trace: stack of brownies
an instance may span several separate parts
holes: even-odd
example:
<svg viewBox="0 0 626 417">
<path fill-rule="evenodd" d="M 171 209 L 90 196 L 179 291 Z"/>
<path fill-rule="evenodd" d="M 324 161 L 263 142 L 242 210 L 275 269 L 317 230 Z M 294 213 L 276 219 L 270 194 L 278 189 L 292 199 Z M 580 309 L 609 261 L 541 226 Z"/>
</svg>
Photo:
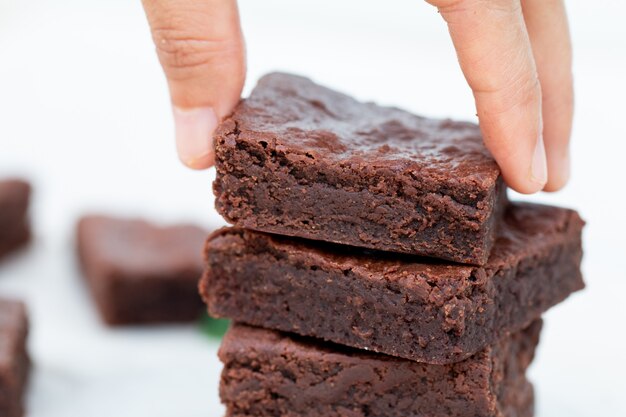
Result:
<svg viewBox="0 0 626 417">
<path fill-rule="evenodd" d="M 229 416 L 315 416 L 528 417 L 534 414 L 534 395 L 526 374 L 539 338 L 542 313 L 584 286 L 580 272 L 582 219 L 572 210 L 533 204 L 509 203 L 498 167 L 482 144 L 479 128 L 471 123 L 425 119 L 397 109 L 362 103 L 297 76 L 272 73 L 262 79 L 252 93 L 219 128 L 215 136 L 217 177 L 214 186 L 218 211 L 235 226 L 214 232 L 206 244 L 206 270 L 199 287 L 212 315 L 234 320 L 218 354 L 224 363 L 220 392 Z"/>
</svg>

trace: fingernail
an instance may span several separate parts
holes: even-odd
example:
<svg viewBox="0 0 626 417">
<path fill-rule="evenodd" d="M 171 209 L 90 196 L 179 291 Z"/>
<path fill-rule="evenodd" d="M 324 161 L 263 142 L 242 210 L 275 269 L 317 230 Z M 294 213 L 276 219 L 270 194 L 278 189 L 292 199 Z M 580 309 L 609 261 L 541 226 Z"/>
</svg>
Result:
<svg viewBox="0 0 626 417">
<path fill-rule="evenodd" d="M 554 161 L 550 160 L 550 166 L 549 170 L 550 174 L 550 187 L 552 191 L 560 189 L 566 185 L 569 179 L 570 175 L 570 159 L 569 150 L 565 149 L 561 155 L 557 157 L 556 156 Z"/>
<path fill-rule="evenodd" d="M 215 111 L 209 107 L 186 109 L 174 107 L 173 112 L 174 116 L 176 143 L 177 150 L 179 157 L 184 164 L 193 169 L 201 169 L 208 168 L 213 162 L 213 134 L 218 124 L 218 120 Z"/>
<path fill-rule="evenodd" d="M 531 173 L 530 178 L 532 182 L 539 184 L 543 186 L 547 183 L 547 164 L 546 153 L 543 140 L 543 135 L 540 130 L 539 136 L 534 149 L 531 165 Z"/>
<path fill-rule="evenodd" d="M 570 177 L 570 169 L 571 159 L 570 154 L 568 149 L 563 159 L 561 169 L 561 174 L 563 181 L 564 184 L 567 183 Z"/>
</svg>

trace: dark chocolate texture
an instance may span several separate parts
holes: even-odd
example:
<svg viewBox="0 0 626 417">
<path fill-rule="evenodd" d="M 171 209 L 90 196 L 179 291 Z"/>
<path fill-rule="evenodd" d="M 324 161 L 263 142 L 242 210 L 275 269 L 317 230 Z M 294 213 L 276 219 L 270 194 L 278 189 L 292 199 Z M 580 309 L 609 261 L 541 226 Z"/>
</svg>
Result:
<svg viewBox="0 0 626 417">
<path fill-rule="evenodd" d="M 275 73 L 263 77 L 248 99 L 242 101 L 215 133 L 217 176 L 214 185 L 217 209 L 230 223 L 248 229 L 388 251 L 416 254 L 471 264 L 484 264 L 488 257 L 506 198 L 506 193 L 498 167 L 484 146 L 478 126 L 472 123 L 422 118 L 398 109 L 359 102 L 345 95 L 317 85 L 304 77 Z"/>
<path fill-rule="evenodd" d="M 548 309 L 584 287 L 580 270 L 582 221 L 576 212 L 562 208 L 520 203 L 510 206 L 488 263 L 483 267 L 447 263 L 430 259 L 366 250 L 272 235 L 235 228 L 226 228 L 213 234 L 206 243 L 207 268 L 199 287 L 212 316 L 229 318 L 252 325 L 310 336 L 349 346 L 428 363 L 445 364 L 465 359 L 499 339 L 522 329 Z"/>
<path fill-rule="evenodd" d="M 31 189 L 30 185 L 26 181 L 15 179 L 9 179 L 7 180 L 0 180 L 0 258 L 9 253 L 25 245 L 30 239 L 30 228 L 27 215 L 30 197 Z"/>
<path fill-rule="evenodd" d="M 200 317 L 202 303 L 197 291 L 198 281 L 202 273 L 202 246 L 208 232 L 201 228 L 192 225 L 158 226 L 139 219 L 124 219 L 102 216 L 86 216 L 79 222 L 77 230 L 78 249 L 81 264 L 93 296 L 105 321 L 110 324 L 123 324 L 190 321 Z"/>
<path fill-rule="evenodd" d="M 29 371 L 31 366 L 27 350 L 28 321 L 25 307 L 21 302 L 0 298 L 0 417 L 22 417 L 24 413 L 24 394 L 26 389 Z"/>
<path fill-rule="evenodd" d="M 226 417 L 254 416 L 259 417 L 281 416 L 289 417 L 532 417 L 534 407 L 533 390 L 525 375 L 526 370 L 533 358 L 541 327 L 541 321 L 535 321 L 525 330 L 503 339 L 464 361 L 448 365 L 431 365 L 360 351 L 236 323 L 227 334 L 220 349 L 219 355 L 225 366 L 222 374 L 220 390 L 221 398 L 227 409 Z"/>
</svg>

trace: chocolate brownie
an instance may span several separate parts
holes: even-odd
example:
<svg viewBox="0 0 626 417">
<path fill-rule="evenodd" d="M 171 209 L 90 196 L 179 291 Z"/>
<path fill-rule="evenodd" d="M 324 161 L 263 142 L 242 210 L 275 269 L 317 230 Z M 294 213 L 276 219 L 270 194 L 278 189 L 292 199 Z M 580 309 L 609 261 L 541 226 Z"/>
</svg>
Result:
<svg viewBox="0 0 626 417">
<path fill-rule="evenodd" d="M 137 219 L 125 219 L 94 215 L 81 218 L 77 229 L 78 251 L 83 270 L 103 319 L 110 324 L 122 324 L 189 321 L 201 317 L 202 303 L 197 290 L 198 281 L 202 273 L 202 247 L 208 232 L 201 228 L 190 225 L 181 225 L 162 227 Z"/>
<path fill-rule="evenodd" d="M 25 307 L 21 302 L 0 298 L 0 417 L 22 417 L 24 412 L 23 399 L 31 363 L 27 351 L 28 320 Z"/>
<path fill-rule="evenodd" d="M 454 264 L 423 258 L 366 250 L 272 235 L 235 228 L 222 229 L 211 236 L 206 245 L 207 268 L 199 287 L 212 316 L 229 318 L 248 324 L 320 338 L 336 343 L 427 363 L 446 364 L 463 360 L 499 339 L 526 326 L 549 308 L 584 286 L 580 271 L 582 221 L 576 212 L 567 209 L 531 204 L 513 204 L 507 211 L 502 227 L 488 263 L 483 267 Z"/>
<path fill-rule="evenodd" d="M 217 209 L 230 223 L 249 229 L 375 249 L 421 255 L 474 264 L 484 264 L 488 257 L 506 198 L 506 193 L 498 167 L 483 145 L 479 127 L 472 123 L 422 118 L 398 109 L 359 102 L 347 96 L 315 84 L 306 78 L 277 73 L 263 77 L 247 100 L 242 101 L 215 133 L 217 176 L 214 185 Z"/>
<path fill-rule="evenodd" d="M 30 230 L 27 213 L 28 209 L 31 189 L 29 184 L 22 180 L 14 179 L 0 180 L 0 258 L 27 243 L 30 238 Z"/>
<path fill-rule="evenodd" d="M 322 416 L 385 417 L 532 417 L 534 405 L 532 385 L 526 380 L 525 371 L 533 358 L 541 327 L 540 319 L 523 331 L 501 340 L 464 361 L 448 365 L 430 365 L 352 349 L 254 327 L 237 324 L 229 330 L 218 353 L 225 366 L 222 374 L 220 392 L 222 400 L 227 408 L 226 417 L 254 416 L 315 417 Z"/>
</svg>

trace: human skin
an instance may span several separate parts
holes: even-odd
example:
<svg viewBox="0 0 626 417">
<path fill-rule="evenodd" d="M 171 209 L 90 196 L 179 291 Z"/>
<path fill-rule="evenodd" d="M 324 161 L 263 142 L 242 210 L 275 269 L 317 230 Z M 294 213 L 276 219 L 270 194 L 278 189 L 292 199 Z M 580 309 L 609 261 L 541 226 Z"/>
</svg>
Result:
<svg viewBox="0 0 626 417">
<path fill-rule="evenodd" d="M 567 18 L 563 0 L 426 0 L 436 7 L 447 24 L 462 70 L 475 99 L 477 113 L 485 144 L 498 163 L 507 184 L 518 192 L 529 194 L 539 191 L 557 191 L 569 180 L 570 167 L 569 146 L 573 112 L 572 54 Z M 229 114 L 239 100 L 245 77 L 245 48 L 236 0 L 142 0 L 159 58 L 167 79 L 173 106 L 178 155 L 184 164 L 195 169 L 206 169 L 214 164 L 212 134 L 220 120 Z"/>
</svg>

